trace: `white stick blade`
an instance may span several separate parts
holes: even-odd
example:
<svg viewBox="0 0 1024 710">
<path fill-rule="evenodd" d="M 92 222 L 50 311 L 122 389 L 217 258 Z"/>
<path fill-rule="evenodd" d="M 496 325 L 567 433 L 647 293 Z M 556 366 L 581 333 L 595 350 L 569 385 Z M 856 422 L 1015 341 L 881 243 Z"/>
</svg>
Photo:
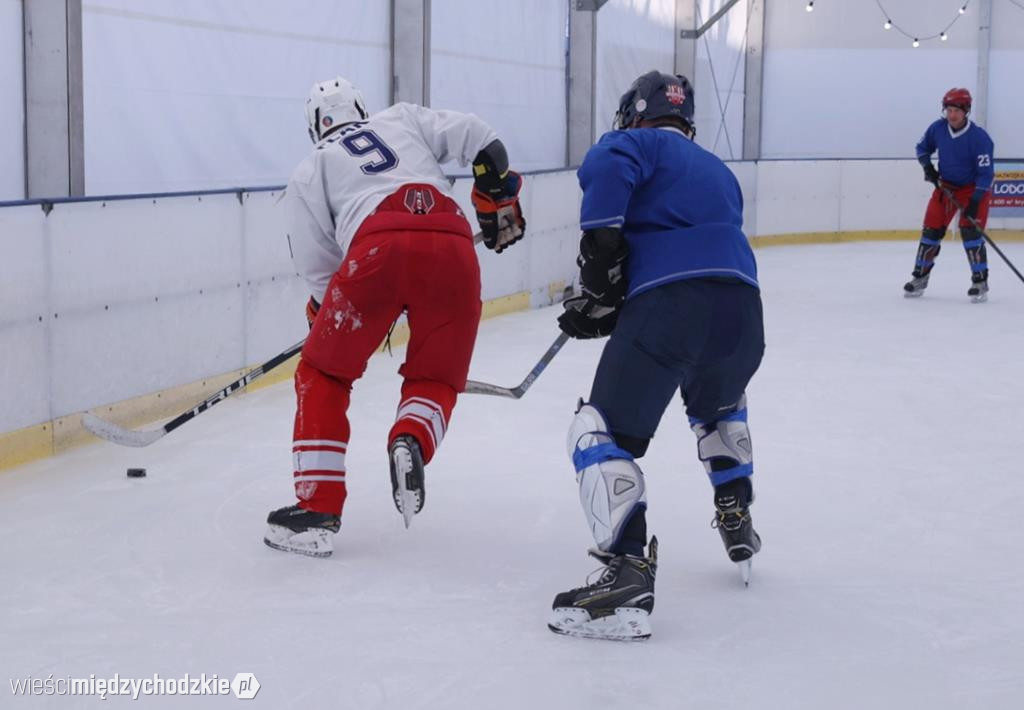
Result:
<svg viewBox="0 0 1024 710">
<path fill-rule="evenodd" d="M 469 394 L 481 394 L 514 398 L 518 398 L 512 389 L 491 384 L 469 380 L 466 385 L 464 393 Z"/>
<path fill-rule="evenodd" d="M 151 444 L 163 436 L 166 432 L 162 429 L 146 431 L 135 431 L 124 428 L 86 412 L 82 416 L 82 426 L 96 436 L 113 443 L 124 446 L 135 447 L 144 447 Z"/>
</svg>

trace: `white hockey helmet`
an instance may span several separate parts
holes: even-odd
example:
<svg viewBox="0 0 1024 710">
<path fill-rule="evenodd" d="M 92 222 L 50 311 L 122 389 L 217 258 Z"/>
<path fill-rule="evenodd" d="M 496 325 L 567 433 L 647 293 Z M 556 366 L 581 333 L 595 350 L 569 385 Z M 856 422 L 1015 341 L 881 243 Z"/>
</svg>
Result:
<svg viewBox="0 0 1024 710">
<path fill-rule="evenodd" d="M 347 80 L 339 76 L 332 79 L 316 83 L 311 89 L 305 105 L 305 110 L 310 138 L 314 143 L 318 143 L 330 129 L 351 122 L 365 119 L 369 116 L 362 94 Z"/>
</svg>

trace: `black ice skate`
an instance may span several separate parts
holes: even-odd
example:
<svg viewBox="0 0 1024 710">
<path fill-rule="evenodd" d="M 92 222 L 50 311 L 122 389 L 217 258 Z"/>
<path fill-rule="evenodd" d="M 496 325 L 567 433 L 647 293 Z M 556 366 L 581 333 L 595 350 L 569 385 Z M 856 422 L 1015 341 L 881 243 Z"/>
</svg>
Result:
<svg viewBox="0 0 1024 710">
<path fill-rule="evenodd" d="M 649 618 L 654 606 L 654 586 L 657 564 L 657 539 L 652 536 L 648 549 L 648 557 L 644 558 L 624 555 L 617 556 L 593 550 L 589 553 L 606 565 L 600 577 L 595 583 L 558 594 L 553 602 L 551 615 L 548 625 L 553 632 L 577 637 L 629 641 L 649 639 L 651 632 Z"/>
<path fill-rule="evenodd" d="M 904 296 L 908 298 L 921 296 L 928 285 L 929 275 L 927 274 L 922 276 L 912 276 L 912 279 L 904 285 Z"/>
<path fill-rule="evenodd" d="M 274 549 L 320 558 L 329 557 L 333 551 L 332 535 L 340 530 L 340 516 L 310 511 L 301 508 L 296 504 L 270 512 L 267 519 L 268 529 L 264 539 L 265 544 Z"/>
<path fill-rule="evenodd" d="M 407 435 L 399 435 L 391 444 L 389 449 L 391 478 L 394 502 L 398 510 L 403 516 L 405 527 L 409 527 L 413 516 L 421 510 L 425 501 L 424 472 L 424 465 L 419 444 L 414 437 Z"/>
<path fill-rule="evenodd" d="M 981 303 L 987 301 L 987 295 L 989 288 L 987 284 L 987 280 L 981 280 L 977 281 L 973 281 L 967 293 L 973 303 Z"/>
<path fill-rule="evenodd" d="M 738 565 L 745 585 L 749 585 L 751 570 L 751 559 L 761 548 L 761 539 L 753 527 L 748 505 L 754 500 L 749 478 L 743 477 L 716 487 L 714 500 L 716 515 L 711 527 L 717 528 L 730 559 Z"/>
</svg>

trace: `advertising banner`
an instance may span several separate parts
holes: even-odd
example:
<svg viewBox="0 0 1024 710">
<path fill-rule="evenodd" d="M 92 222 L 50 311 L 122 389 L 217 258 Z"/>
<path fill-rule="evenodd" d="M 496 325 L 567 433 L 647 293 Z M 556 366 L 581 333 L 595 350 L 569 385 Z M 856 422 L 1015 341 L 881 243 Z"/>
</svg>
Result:
<svg viewBox="0 0 1024 710">
<path fill-rule="evenodd" d="M 1024 162 L 1005 163 L 997 162 L 995 169 L 995 178 L 992 190 L 992 200 L 990 206 L 990 217 L 1024 217 Z"/>
</svg>

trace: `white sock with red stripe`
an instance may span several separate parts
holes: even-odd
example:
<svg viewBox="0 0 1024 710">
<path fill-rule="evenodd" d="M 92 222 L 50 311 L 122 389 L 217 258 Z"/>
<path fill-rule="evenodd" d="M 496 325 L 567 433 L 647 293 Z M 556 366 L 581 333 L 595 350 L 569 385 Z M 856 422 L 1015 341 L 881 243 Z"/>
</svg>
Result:
<svg viewBox="0 0 1024 710">
<path fill-rule="evenodd" d="M 293 470 L 295 491 L 300 507 L 313 511 L 340 515 L 347 495 L 345 480 L 346 471 L 345 460 L 350 432 L 350 427 L 345 413 L 348 407 L 351 383 L 329 377 L 301 360 L 294 376 L 298 401 L 293 436 Z"/>
<path fill-rule="evenodd" d="M 313 498 L 322 483 L 345 484 L 345 455 L 348 442 L 331 440 L 293 440 L 293 460 L 294 482 L 296 494 L 300 501 L 308 501 Z"/>
<path fill-rule="evenodd" d="M 424 463 L 429 463 L 445 436 L 456 398 L 455 390 L 441 383 L 420 381 L 407 382 L 402 387 L 402 399 L 396 414 L 396 421 L 389 434 L 389 443 L 401 434 L 410 434 L 419 442 Z"/>
</svg>

